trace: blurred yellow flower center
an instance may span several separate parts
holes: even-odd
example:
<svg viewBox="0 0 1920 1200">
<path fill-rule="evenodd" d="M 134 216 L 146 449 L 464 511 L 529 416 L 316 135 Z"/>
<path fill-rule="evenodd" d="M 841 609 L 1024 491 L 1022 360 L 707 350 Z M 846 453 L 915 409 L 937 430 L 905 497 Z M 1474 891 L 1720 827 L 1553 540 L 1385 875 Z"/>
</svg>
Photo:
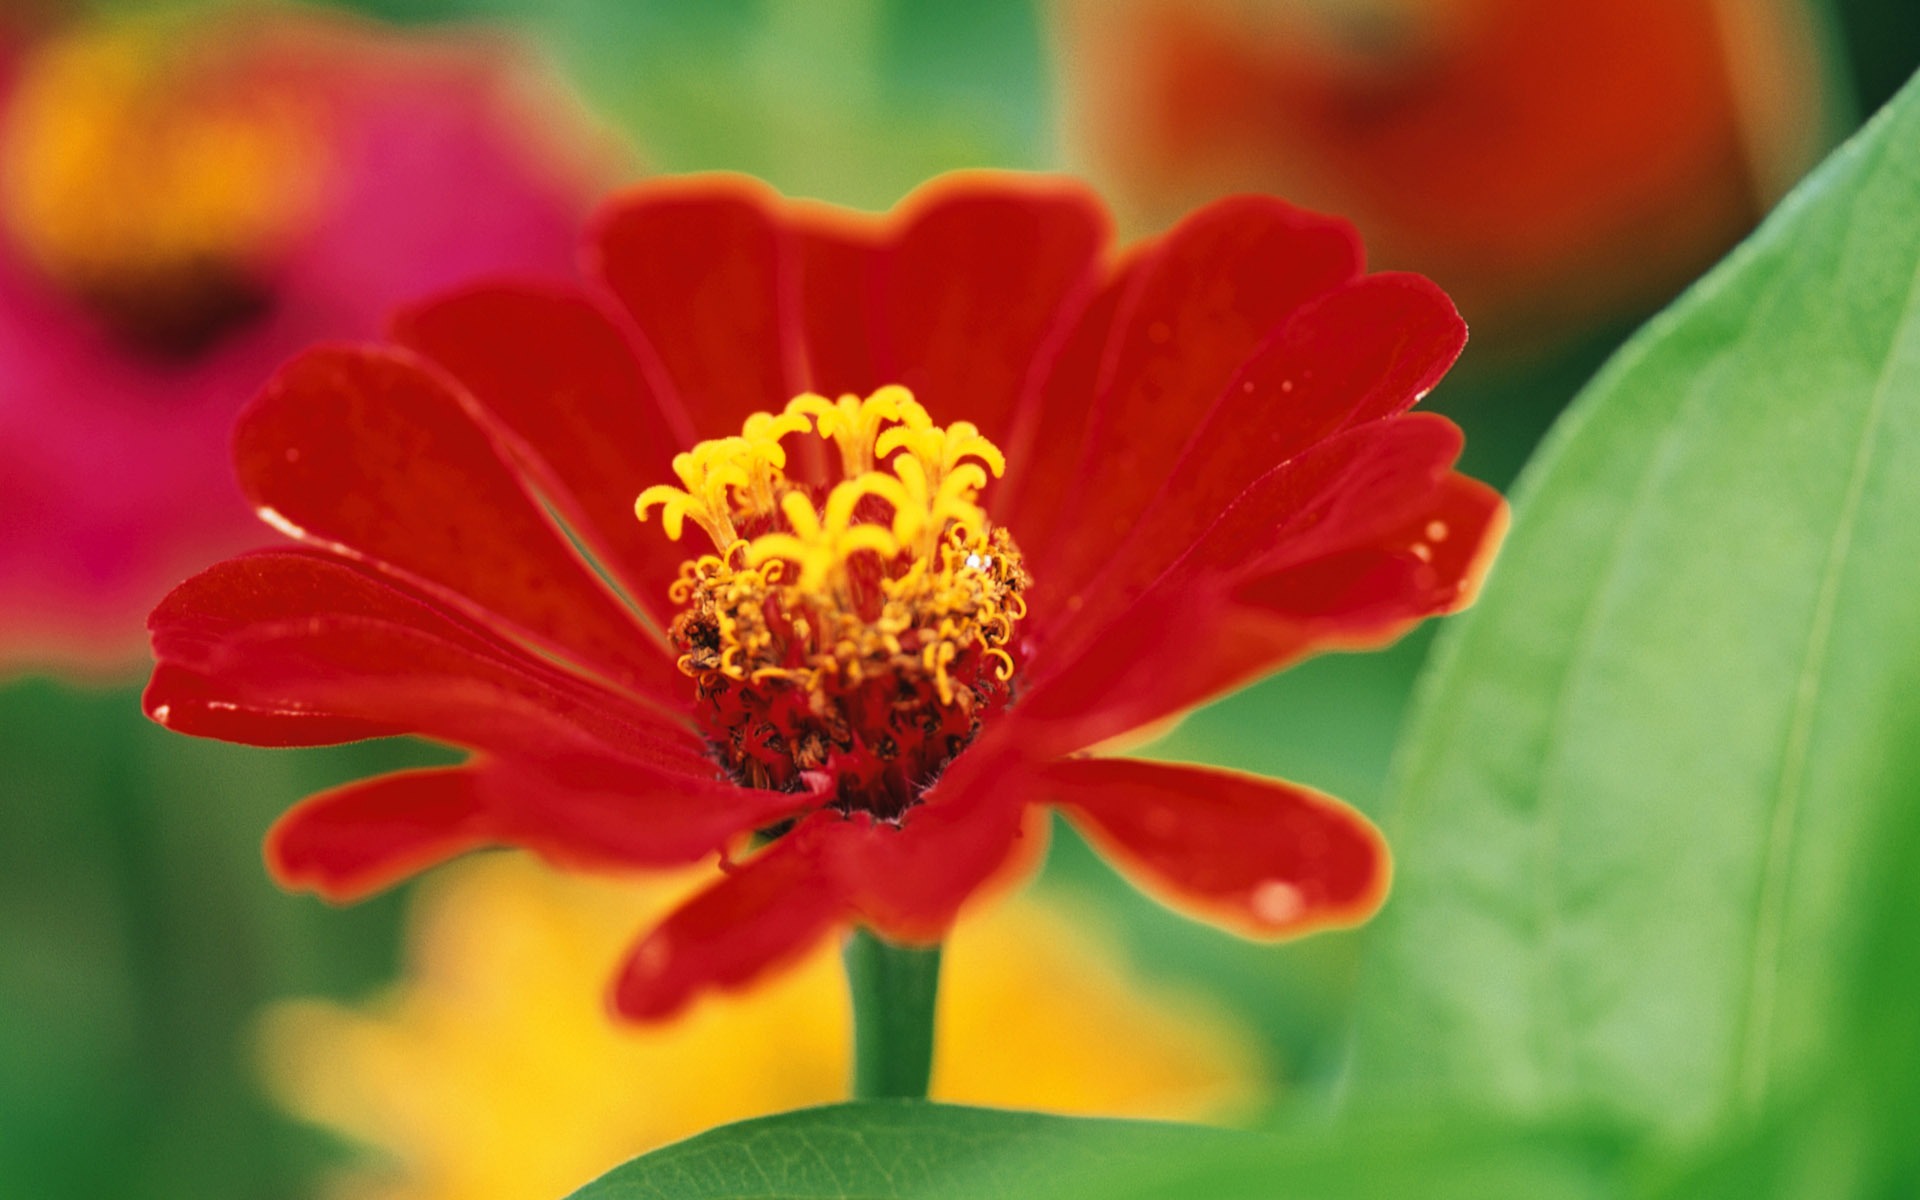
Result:
<svg viewBox="0 0 1920 1200">
<path fill-rule="evenodd" d="M 120 332 L 157 343 L 198 334 L 259 297 L 252 273 L 311 218 L 317 201 L 325 152 L 317 114 L 281 84 L 241 69 L 159 25 L 78 33 L 40 49 L 22 69 L 0 137 L 0 208 L 11 236 L 51 280 L 95 307 Z"/>
<path fill-rule="evenodd" d="M 939 427 L 905 388 L 889 385 L 866 397 L 801 395 L 778 414 L 751 415 L 739 436 L 704 441 L 672 462 L 681 486 L 650 486 L 635 503 L 642 521 L 658 508 L 667 535 L 678 541 L 689 520 L 706 532 L 716 551 L 685 562 L 670 597 L 684 609 L 671 628 L 682 670 L 695 679 L 716 751 L 741 782 L 764 788 L 834 787 L 841 805 L 897 818 L 973 735 L 985 709 L 1004 701 L 1016 664 L 1010 647 L 1027 579 L 1010 533 L 992 526 L 976 497 L 1006 467 L 1002 452 L 967 421 Z M 789 480 L 786 438 L 815 432 L 837 451 L 839 480 L 824 489 Z"/>
</svg>

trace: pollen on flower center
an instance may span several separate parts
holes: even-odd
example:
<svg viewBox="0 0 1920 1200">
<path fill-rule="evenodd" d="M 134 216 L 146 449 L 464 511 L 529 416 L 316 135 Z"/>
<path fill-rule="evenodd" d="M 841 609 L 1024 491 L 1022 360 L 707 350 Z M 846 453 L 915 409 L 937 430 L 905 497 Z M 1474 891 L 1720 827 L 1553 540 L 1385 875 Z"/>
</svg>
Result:
<svg viewBox="0 0 1920 1200">
<path fill-rule="evenodd" d="M 650 486 L 635 503 L 642 521 L 658 508 L 665 532 L 678 541 L 690 520 L 710 537 L 715 552 L 685 561 L 670 596 L 683 609 L 670 628 L 682 670 L 693 678 L 715 755 L 739 782 L 758 787 L 819 790 L 841 808 L 896 820 L 975 734 L 984 715 L 1006 702 L 1015 669 L 1013 627 L 1025 615 L 1022 557 L 1007 530 L 993 527 L 976 499 L 990 478 L 1005 471 L 1002 452 L 967 421 L 938 427 L 906 388 L 889 385 L 866 397 L 801 395 L 778 414 L 754 413 L 738 435 L 703 442 L 673 460 L 681 486 Z M 786 439 L 813 433 L 830 442 L 838 460 L 832 482 L 812 484 L 789 478 Z"/>
<path fill-rule="evenodd" d="M 161 28 L 131 27 L 76 35 L 51 43 L 28 60 L 12 96 L 0 151 L 0 208 L 9 232 L 49 279 L 84 303 L 137 348 L 172 355 L 189 355 L 264 306 L 266 297 L 255 270 L 310 219 L 318 200 L 324 142 L 316 115 L 283 85 L 230 63 L 200 60 L 191 44 L 174 44 Z"/>
</svg>

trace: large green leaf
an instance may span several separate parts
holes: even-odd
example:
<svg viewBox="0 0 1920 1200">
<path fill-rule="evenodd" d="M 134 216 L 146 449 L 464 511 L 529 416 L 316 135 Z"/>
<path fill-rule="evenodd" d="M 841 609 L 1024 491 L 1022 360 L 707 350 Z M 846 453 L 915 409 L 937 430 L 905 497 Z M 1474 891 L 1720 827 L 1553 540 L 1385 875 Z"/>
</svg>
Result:
<svg viewBox="0 0 1920 1200">
<path fill-rule="evenodd" d="M 577 1192 L 571 1200 L 920 1200 L 948 1197 L 1049 1195 L 1084 1173 L 1116 1164 L 1143 1166 L 1184 1147 L 1229 1146 L 1244 1136 L 1213 1129 L 1146 1122 L 1072 1118 L 904 1101 L 873 1101 L 808 1109 L 724 1126 L 636 1159 Z"/>
<path fill-rule="evenodd" d="M 1861 903 L 1859 862 L 1897 808 L 1888 751 L 1900 741 L 1903 702 L 1920 673 L 1920 94 L 1913 85 L 1800 189 L 1743 248 L 1629 344 L 1581 398 L 1519 487 L 1513 538 L 1479 607 L 1451 628 L 1437 652 L 1390 787 L 1388 829 L 1401 863 L 1396 894 L 1370 942 L 1350 1078 L 1355 1096 L 1453 1095 L 1527 1112 L 1595 1109 L 1675 1135 L 1695 1133 L 1809 1071 L 1833 1038 L 1847 932 Z"/>
<path fill-rule="evenodd" d="M 1920 998 L 1920 874 L 1912 866 L 1920 857 L 1920 806 L 1910 802 L 1920 784 L 1920 738 L 1909 737 L 1891 801 L 1904 811 L 1889 823 L 1888 836 L 1861 864 L 1875 897 L 1845 941 L 1848 957 L 1844 1038 L 1824 1070 L 1811 1084 L 1781 1097 L 1762 1118 L 1700 1155 L 1650 1172 L 1639 1200 L 1846 1200 L 1920 1196 Z M 1909 726 L 1920 735 L 1920 718 Z"/>
</svg>

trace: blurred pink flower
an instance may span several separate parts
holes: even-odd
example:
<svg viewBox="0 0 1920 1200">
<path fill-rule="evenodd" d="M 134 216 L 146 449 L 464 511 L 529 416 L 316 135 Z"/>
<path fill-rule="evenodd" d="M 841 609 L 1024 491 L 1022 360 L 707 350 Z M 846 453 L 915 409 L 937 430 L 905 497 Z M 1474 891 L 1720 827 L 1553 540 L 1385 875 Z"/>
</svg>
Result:
<svg viewBox="0 0 1920 1200">
<path fill-rule="evenodd" d="M 373 337 L 396 302 L 484 272 L 570 271 L 575 228 L 621 159 L 507 41 L 485 37 L 419 39 L 363 23 L 281 11 L 88 26 L 1 56 L 0 175 L 0 667 L 40 666 L 95 673 L 130 669 L 143 659 L 145 611 L 195 565 L 258 540 L 260 528 L 231 478 L 228 443 L 234 413 L 281 360 L 314 340 Z"/>
</svg>

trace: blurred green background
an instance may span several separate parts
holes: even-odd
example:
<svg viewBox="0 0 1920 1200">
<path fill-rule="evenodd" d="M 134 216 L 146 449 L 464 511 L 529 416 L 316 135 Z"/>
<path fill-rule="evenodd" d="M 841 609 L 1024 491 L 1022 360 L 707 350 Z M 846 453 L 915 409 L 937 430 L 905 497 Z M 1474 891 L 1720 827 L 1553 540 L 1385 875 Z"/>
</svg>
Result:
<svg viewBox="0 0 1920 1200">
<path fill-rule="evenodd" d="M 437 749 L 385 743 L 276 754 L 166 735 L 139 716 L 136 686 L 77 686 L 29 677 L 0 687 L 0 1196 L 204 1200 L 303 1196 L 346 1149 L 274 1111 L 260 1091 L 250 1033 L 263 1005 L 287 995 L 361 997 L 394 975 L 407 888 L 348 910 L 278 893 L 260 867 L 259 839 L 273 817 L 311 790 L 397 765 L 446 760 Z M 632 140 L 650 171 L 744 170 L 792 193 L 879 209 L 938 171 L 970 165 L 1045 169 L 1075 164 L 1063 140 L 1048 12 L 1034 0 L 934 4 L 904 0 L 370 0 L 348 7 L 409 25 L 478 20 L 504 24 L 545 49 L 601 117 Z M 1259 1033 L 1289 1093 L 1312 1100 L 1341 1064 L 1357 959 L 1355 937 L 1329 936 L 1278 948 L 1253 946 L 1168 913 L 1137 896 L 1063 828 L 1041 886 L 1093 899 L 1114 914 L 1137 969 L 1207 988 Z M 1384 654 L 1320 659 L 1195 713 L 1153 752 L 1298 779 L 1370 809 L 1379 796 L 1411 687 L 1432 639 L 1424 630 Z M 1566 402 L 1663 296 L 1544 341 L 1474 348 L 1429 403 L 1466 426 L 1469 471 L 1505 486 Z M 1911 0 L 1840 0 L 1817 13 L 1831 35 L 1829 99 L 1843 127 L 1882 104 L 1920 63 L 1920 25 Z"/>
</svg>

